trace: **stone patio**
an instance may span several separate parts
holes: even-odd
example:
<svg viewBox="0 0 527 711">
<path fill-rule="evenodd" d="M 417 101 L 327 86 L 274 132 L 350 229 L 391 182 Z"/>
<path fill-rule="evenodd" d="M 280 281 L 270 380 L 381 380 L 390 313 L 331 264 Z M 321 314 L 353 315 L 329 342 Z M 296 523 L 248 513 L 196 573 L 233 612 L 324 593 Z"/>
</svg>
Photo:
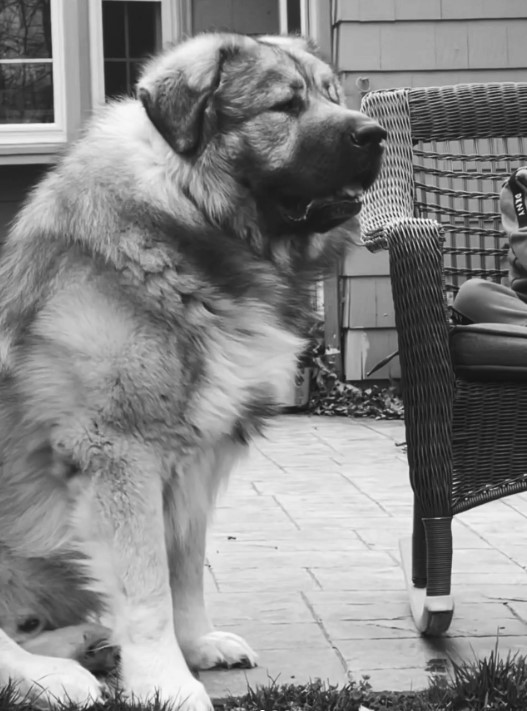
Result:
<svg viewBox="0 0 527 711">
<path fill-rule="evenodd" d="M 248 462 L 237 470 L 220 502 L 208 545 L 207 593 L 209 609 L 216 626 L 242 634 L 260 655 L 260 665 L 256 669 L 202 672 L 201 677 L 213 698 L 242 694 L 251 686 L 276 680 L 280 683 L 303 683 L 316 677 L 339 685 L 367 674 L 374 689 L 407 690 L 426 687 L 430 671 L 444 671 L 448 658 L 468 659 L 489 654 L 499 637 L 500 652 L 526 650 L 527 626 L 527 549 L 522 542 L 527 536 L 527 494 L 521 494 L 468 512 L 454 519 L 453 591 L 457 611 L 447 637 L 433 640 L 419 637 L 411 619 L 399 559 L 398 540 L 411 533 L 411 498 L 405 453 L 396 445 L 404 440 L 404 425 L 394 422 L 287 415 L 278 419 L 266 438 L 253 447 Z"/>
</svg>

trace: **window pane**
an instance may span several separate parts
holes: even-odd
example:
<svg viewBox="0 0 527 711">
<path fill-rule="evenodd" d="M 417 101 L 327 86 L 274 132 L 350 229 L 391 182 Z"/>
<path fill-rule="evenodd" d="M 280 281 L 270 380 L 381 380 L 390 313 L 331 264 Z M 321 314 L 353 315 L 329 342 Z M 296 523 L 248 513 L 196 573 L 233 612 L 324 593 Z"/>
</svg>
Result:
<svg viewBox="0 0 527 711">
<path fill-rule="evenodd" d="M 192 7 L 192 26 L 193 33 L 210 30 L 229 31 L 244 33 L 251 35 L 279 33 L 279 0 L 193 0 Z"/>
<path fill-rule="evenodd" d="M 105 88 L 106 97 L 112 98 L 123 95 L 128 93 L 129 89 L 127 78 L 126 61 L 106 61 L 104 64 Z"/>
<path fill-rule="evenodd" d="M 0 59 L 23 58 L 51 58 L 52 52 L 50 8 L 50 0 L 0 0 Z"/>
<path fill-rule="evenodd" d="M 125 1 L 115 0 L 103 0 L 103 26 L 105 69 L 105 92 L 107 98 L 131 93 L 138 75 L 138 71 L 142 60 L 159 49 L 161 44 L 160 39 L 161 3 L 142 0 Z"/>
<path fill-rule="evenodd" d="M 52 63 L 34 63 L 30 64 L 0 64 L 0 123 L 50 123 L 54 122 Z"/>
<path fill-rule="evenodd" d="M 129 56 L 136 59 L 144 57 L 158 49 L 157 30 L 160 7 L 160 3 L 154 2 L 135 2 L 128 2 Z"/>
<path fill-rule="evenodd" d="M 287 13 L 288 33 L 301 33 L 301 23 L 300 0 L 287 0 Z"/>
<path fill-rule="evenodd" d="M 125 42 L 125 4 L 127 3 L 113 0 L 105 0 L 103 3 L 103 36 L 104 58 L 124 58 L 126 55 Z"/>
</svg>

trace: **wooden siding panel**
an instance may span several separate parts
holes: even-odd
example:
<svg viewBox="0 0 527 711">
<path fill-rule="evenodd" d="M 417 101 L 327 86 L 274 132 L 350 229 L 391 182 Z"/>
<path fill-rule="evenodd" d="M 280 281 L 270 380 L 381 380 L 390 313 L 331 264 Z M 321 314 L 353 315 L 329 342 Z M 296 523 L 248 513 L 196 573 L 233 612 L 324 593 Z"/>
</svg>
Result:
<svg viewBox="0 0 527 711">
<path fill-rule="evenodd" d="M 514 66 L 525 66 L 527 57 L 527 43 L 520 38 L 527 36 L 527 19 L 505 19 L 499 22 L 488 20 L 479 21 L 409 22 L 403 21 L 399 22 L 345 23 L 338 27 L 337 64 L 341 71 L 371 72 L 376 70 L 417 72 L 459 69 L 486 70 L 500 68 L 509 70 L 511 63 L 509 59 L 509 35 L 515 59 Z"/>
<path fill-rule="evenodd" d="M 525 22 L 509 23 L 507 29 L 507 41 L 508 61 L 509 69 L 517 69 L 521 71 L 523 80 L 525 80 L 527 64 L 527 27 Z M 524 3 L 527 7 L 527 2 Z"/>
<path fill-rule="evenodd" d="M 425 19 L 438 20 L 484 19 L 527 18 L 527 3 L 523 0 L 378 0 L 374 3 L 370 0 L 338 0 L 335 16 L 337 22 L 392 20 L 404 20 L 417 21 Z"/>
<path fill-rule="evenodd" d="M 342 327 L 351 329 L 364 328 L 395 328 L 394 306 L 389 276 L 379 277 L 366 276 L 364 277 L 347 278 L 342 280 L 343 308 Z"/>
<path fill-rule="evenodd" d="M 357 84 L 357 79 L 367 77 L 370 90 L 420 86 L 435 86 L 471 82 L 512 81 L 525 81 L 526 75 L 526 69 L 502 68 L 498 69 L 472 70 L 464 68 L 457 70 L 429 71 L 395 71 L 391 72 L 365 71 L 343 72 L 341 78 L 347 98 L 348 107 L 356 109 L 360 108 L 361 94 Z"/>
<path fill-rule="evenodd" d="M 378 21 L 395 20 L 395 4 L 394 0 L 359 0 L 359 19 L 363 21 Z"/>
<path fill-rule="evenodd" d="M 405 20 L 416 21 L 428 19 L 433 20 L 441 18 L 441 0 L 426 0 L 424 3 L 423 0 L 395 0 L 395 20 Z"/>
<path fill-rule="evenodd" d="M 346 380 L 368 380 L 366 373 L 384 358 L 398 349 L 396 332 L 392 329 L 365 329 L 363 330 L 348 330 L 345 334 L 345 349 L 344 376 Z M 392 361 L 371 376 L 371 380 L 400 379 L 400 366 L 398 357 L 395 357 Z"/>
<path fill-rule="evenodd" d="M 372 275 L 385 276 L 389 274 L 389 267 L 388 254 L 387 250 L 382 250 L 376 253 L 372 253 L 363 244 L 352 244 L 348 250 L 342 265 L 341 273 L 345 276 L 359 276 Z"/>
<path fill-rule="evenodd" d="M 395 0 L 335 0 L 336 4 L 335 16 L 337 21 L 350 21 L 359 22 L 377 20 L 391 20 L 395 19 Z"/>
<path fill-rule="evenodd" d="M 450 69 L 455 70 L 469 65 L 469 44 L 466 24 L 462 24 L 437 22 L 434 26 L 435 60 L 435 66 L 432 68 Z"/>
<path fill-rule="evenodd" d="M 523 0 L 442 0 L 442 8 L 441 19 L 491 19 L 518 18 L 527 18 L 527 3 Z"/>
<path fill-rule="evenodd" d="M 381 32 L 379 23 L 375 23 L 363 25 L 359 23 L 351 23 L 341 26 L 337 48 L 337 65 L 341 71 L 353 66 L 355 71 L 369 71 L 381 69 Z"/>
<path fill-rule="evenodd" d="M 468 23 L 468 57 L 469 61 L 468 66 L 471 68 L 489 68 L 508 67 L 507 38 L 507 29 L 509 24 L 514 24 L 510 21 L 505 20 L 501 22 L 491 21 L 484 21 Z M 517 23 L 523 26 L 525 32 L 527 32 L 527 21 L 521 20 Z"/>
<path fill-rule="evenodd" d="M 326 346 L 333 354 L 327 356 L 329 364 L 331 364 L 340 378 L 343 374 L 342 362 L 341 315 L 340 301 L 341 285 L 337 272 L 326 278 L 324 282 L 324 341 Z"/>
<path fill-rule="evenodd" d="M 437 68 L 435 48 L 435 23 L 429 22 L 416 23 L 404 22 L 396 23 L 379 23 L 381 47 L 381 69 L 387 70 L 404 69 L 410 69 L 417 66 L 421 69 L 433 69 Z"/>
</svg>

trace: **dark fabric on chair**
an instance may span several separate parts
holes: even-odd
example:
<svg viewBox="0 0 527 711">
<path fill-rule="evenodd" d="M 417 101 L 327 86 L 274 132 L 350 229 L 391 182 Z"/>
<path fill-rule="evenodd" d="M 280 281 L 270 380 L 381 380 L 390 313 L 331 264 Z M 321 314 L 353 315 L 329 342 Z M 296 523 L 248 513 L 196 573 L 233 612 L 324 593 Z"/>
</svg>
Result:
<svg viewBox="0 0 527 711">
<path fill-rule="evenodd" d="M 474 324 L 454 327 L 450 333 L 450 342 L 454 371 L 456 376 L 468 379 L 498 381 L 522 380 L 527 382 L 527 327 L 490 323 L 488 324 Z"/>
</svg>

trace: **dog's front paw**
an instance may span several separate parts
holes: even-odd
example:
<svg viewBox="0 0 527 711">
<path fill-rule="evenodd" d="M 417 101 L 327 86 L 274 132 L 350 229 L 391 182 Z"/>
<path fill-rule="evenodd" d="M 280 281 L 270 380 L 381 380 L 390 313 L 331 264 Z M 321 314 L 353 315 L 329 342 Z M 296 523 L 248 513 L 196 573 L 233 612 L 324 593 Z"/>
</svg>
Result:
<svg viewBox="0 0 527 711">
<path fill-rule="evenodd" d="M 250 668 L 257 665 L 257 655 L 246 642 L 243 638 L 233 633 L 221 631 L 213 631 L 200 637 L 192 643 L 183 644 L 182 647 L 187 663 L 191 668 L 204 670 L 219 667 L 229 668 L 234 667 Z"/>
<path fill-rule="evenodd" d="M 96 673 L 108 673 L 113 671 L 118 667 L 119 649 L 110 643 L 111 632 L 106 628 L 94 623 L 84 623 L 82 624 L 43 632 L 36 637 L 22 644 L 23 649 L 34 654 L 50 657 L 57 657 L 77 660 L 85 668 Z"/>
<path fill-rule="evenodd" d="M 118 668 L 120 655 L 120 650 L 110 642 L 111 634 L 109 630 L 99 625 L 93 625 L 86 626 L 83 634 L 82 643 L 77 647 L 73 656 L 79 663 L 87 669 L 95 673 L 107 674 L 114 671 Z"/>
</svg>

